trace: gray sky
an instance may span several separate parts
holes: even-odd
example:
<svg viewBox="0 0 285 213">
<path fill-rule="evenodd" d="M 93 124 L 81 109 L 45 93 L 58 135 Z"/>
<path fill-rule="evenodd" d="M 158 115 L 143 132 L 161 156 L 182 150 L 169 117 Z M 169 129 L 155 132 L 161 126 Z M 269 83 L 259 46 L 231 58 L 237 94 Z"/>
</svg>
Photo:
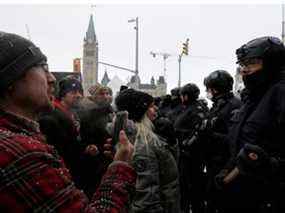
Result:
<svg viewBox="0 0 285 213">
<path fill-rule="evenodd" d="M 280 37 L 281 33 L 282 10 L 280 4 L 270 5 L 257 5 L 253 4 L 247 5 L 205 4 L 181 5 L 169 4 L 145 5 L 116 4 L 98 5 L 92 10 L 90 4 L 78 5 L 32 5 L 5 5 L 1 4 L 0 9 L 0 30 L 19 34 L 27 38 L 26 23 L 29 28 L 31 38 L 43 51 L 48 57 L 50 67 L 52 71 L 71 71 L 73 58 L 82 57 L 82 51 L 83 41 L 88 25 L 90 14 L 93 13 L 95 28 L 99 45 L 99 60 L 116 65 L 134 69 L 135 63 L 135 36 L 134 23 L 127 23 L 128 19 L 139 17 L 139 71 L 142 82 L 148 83 L 153 75 L 156 79 L 163 74 L 163 57 L 152 58 L 150 51 L 169 53 L 173 55 L 167 59 L 167 73 L 168 91 L 177 85 L 178 79 L 178 63 L 177 59 L 182 47 L 182 43 L 188 38 L 190 39 L 189 56 L 182 59 L 182 85 L 189 82 L 193 82 L 199 85 L 201 90 L 205 91 L 202 82 L 207 74 L 217 69 L 225 69 L 234 74 L 236 67 L 235 60 L 235 50 L 246 42 L 260 36 L 270 35 Z M 131 73 L 99 65 L 99 79 L 101 79 L 106 68 L 110 77 L 117 75 L 125 82 Z"/>
</svg>

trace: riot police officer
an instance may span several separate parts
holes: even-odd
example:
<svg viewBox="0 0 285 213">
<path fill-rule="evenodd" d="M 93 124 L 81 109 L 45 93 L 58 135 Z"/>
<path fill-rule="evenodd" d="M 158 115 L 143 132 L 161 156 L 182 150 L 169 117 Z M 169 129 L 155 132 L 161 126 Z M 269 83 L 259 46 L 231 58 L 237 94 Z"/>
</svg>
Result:
<svg viewBox="0 0 285 213">
<path fill-rule="evenodd" d="M 231 159 L 226 168 L 229 171 L 237 171 L 234 179 L 224 187 L 229 198 L 227 212 L 265 212 L 270 206 L 270 212 L 284 212 L 285 199 L 283 186 L 285 182 L 285 171 L 282 165 L 285 157 L 285 146 L 284 141 L 280 138 L 284 138 L 285 126 L 285 80 L 284 76 L 285 70 L 285 48 L 280 39 L 273 37 L 261 37 L 248 42 L 239 48 L 236 52 L 241 75 L 246 89 L 246 97 L 238 115 L 233 120 L 235 123 L 229 133 L 229 141 L 231 145 Z M 220 183 L 226 183 L 224 178 L 222 182 L 216 181 Z"/>
<path fill-rule="evenodd" d="M 180 91 L 180 96 L 182 101 L 183 107 L 183 111 L 180 113 L 175 121 L 174 126 L 179 143 L 180 149 L 179 171 L 180 173 L 181 197 L 181 207 L 183 212 L 188 213 L 190 209 L 190 205 L 193 213 L 204 212 L 204 205 L 203 188 L 205 184 L 203 176 L 203 170 L 204 166 L 203 162 L 201 142 L 199 136 L 199 128 L 203 125 L 203 121 L 207 115 L 208 110 L 206 106 L 198 100 L 200 92 L 199 88 L 195 84 L 189 83 L 182 87 Z"/>
<path fill-rule="evenodd" d="M 174 122 L 177 117 L 183 110 L 183 106 L 181 102 L 180 93 L 180 89 L 182 88 L 175 87 L 177 88 L 173 88 L 170 92 L 171 92 L 171 101 L 170 110 L 167 114 L 167 116 L 170 120 L 170 121 L 174 123 Z"/>
<path fill-rule="evenodd" d="M 207 188 L 207 212 L 214 212 L 218 209 L 222 208 L 224 201 L 224 199 L 216 192 L 213 181 L 215 176 L 225 165 L 229 157 L 229 145 L 226 139 L 226 136 L 228 132 L 228 128 L 231 124 L 230 120 L 234 113 L 239 109 L 241 105 L 241 101 L 236 97 L 234 95 L 232 91 L 233 89 L 233 78 L 227 71 L 223 70 L 217 70 L 210 73 L 204 80 L 204 84 L 206 88 L 207 96 L 213 103 L 208 116 L 207 121 L 207 127 L 205 136 L 204 140 L 205 146 L 205 155 L 208 181 Z M 223 202 L 219 202 L 222 200 Z"/>
</svg>

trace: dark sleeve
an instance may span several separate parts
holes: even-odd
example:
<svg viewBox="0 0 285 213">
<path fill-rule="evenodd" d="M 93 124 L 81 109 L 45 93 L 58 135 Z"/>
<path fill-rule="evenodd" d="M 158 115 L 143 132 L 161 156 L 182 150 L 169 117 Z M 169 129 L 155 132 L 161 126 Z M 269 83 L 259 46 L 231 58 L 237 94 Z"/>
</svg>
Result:
<svg viewBox="0 0 285 213">
<path fill-rule="evenodd" d="M 40 129 L 41 131 L 46 137 L 48 144 L 55 146 L 56 149 L 60 149 L 64 141 L 61 140 L 64 138 L 65 138 L 65 134 L 57 119 L 56 119 L 52 116 L 48 115 L 44 115 L 39 119 Z M 60 143 L 57 141 L 61 141 Z"/>
<path fill-rule="evenodd" d="M 250 144 L 257 145 L 269 152 L 275 153 L 280 153 L 284 148 L 280 142 L 280 137 L 281 139 L 284 133 L 285 109 L 285 89 L 284 85 L 279 85 L 277 84 L 267 91 L 258 104 L 252 111 L 242 126 L 237 136 L 237 144 L 233 144 L 237 146 L 236 151 L 236 155 L 242 147 L 246 144 Z"/>
<path fill-rule="evenodd" d="M 54 146 L 55 148 L 64 159 L 68 167 L 76 167 L 79 159 L 84 153 L 86 146 L 80 139 L 79 134 L 74 133 L 72 123 L 68 119 L 61 114 L 56 112 L 53 112 L 49 114 L 42 116 L 39 120 L 40 127 L 41 131 L 46 137 L 47 143 Z"/>
<path fill-rule="evenodd" d="M 239 139 L 240 143 L 239 148 L 243 147 L 243 145 L 247 143 L 252 144 L 261 145 L 260 142 L 264 141 L 265 137 L 266 134 L 274 123 L 274 119 L 276 118 L 276 115 L 272 115 L 272 111 L 274 107 L 273 104 L 273 98 L 272 93 L 267 93 L 262 99 L 260 102 L 247 119 L 241 128 L 239 135 Z"/>
</svg>

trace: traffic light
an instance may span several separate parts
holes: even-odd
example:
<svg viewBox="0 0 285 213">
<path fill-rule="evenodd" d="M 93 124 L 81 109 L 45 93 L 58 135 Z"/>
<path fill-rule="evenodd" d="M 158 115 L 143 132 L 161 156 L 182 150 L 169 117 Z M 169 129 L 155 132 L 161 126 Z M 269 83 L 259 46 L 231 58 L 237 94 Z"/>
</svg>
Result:
<svg viewBox="0 0 285 213">
<path fill-rule="evenodd" d="M 187 43 L 183 43 L 182 55 L 183 54 L 188 55 L 188 47 Z"/>
<path fill-rule="evenodd" d="M 184 44 L 183 42 L 182 54 L 187 55 L 188 55 L 189 41 L 189 40 L 188 38 Z"/>
</svg>

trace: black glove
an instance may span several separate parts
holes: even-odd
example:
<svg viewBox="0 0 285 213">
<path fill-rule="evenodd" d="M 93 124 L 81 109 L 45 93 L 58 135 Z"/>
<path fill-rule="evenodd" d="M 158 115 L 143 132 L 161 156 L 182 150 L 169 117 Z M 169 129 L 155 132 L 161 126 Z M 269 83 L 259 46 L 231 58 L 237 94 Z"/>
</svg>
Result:
<svg viewBox="0 0 285 213">
<path fill-rule="evenodd" d="M 256 145 L 249 144 L 245 144 L 243 148 L 240 151 L 237 156 L 237 167 L 240 171 L 241 174 L 246 175 L 262 178 L 272 176 L 273 172 L 273 168 L 276 162 L 273 157 L 272 159 L 265 150 L 260 147 Z"/>
<path fill-rule="evenodd" d="M 214 177 L 214 181 L 215 187 L 219 190 L 223 189 L 224 187 L 224 178 L 228 175 L 229 171 L 230 170 L 224 169 L 222 170 Z"/>
</svg>

